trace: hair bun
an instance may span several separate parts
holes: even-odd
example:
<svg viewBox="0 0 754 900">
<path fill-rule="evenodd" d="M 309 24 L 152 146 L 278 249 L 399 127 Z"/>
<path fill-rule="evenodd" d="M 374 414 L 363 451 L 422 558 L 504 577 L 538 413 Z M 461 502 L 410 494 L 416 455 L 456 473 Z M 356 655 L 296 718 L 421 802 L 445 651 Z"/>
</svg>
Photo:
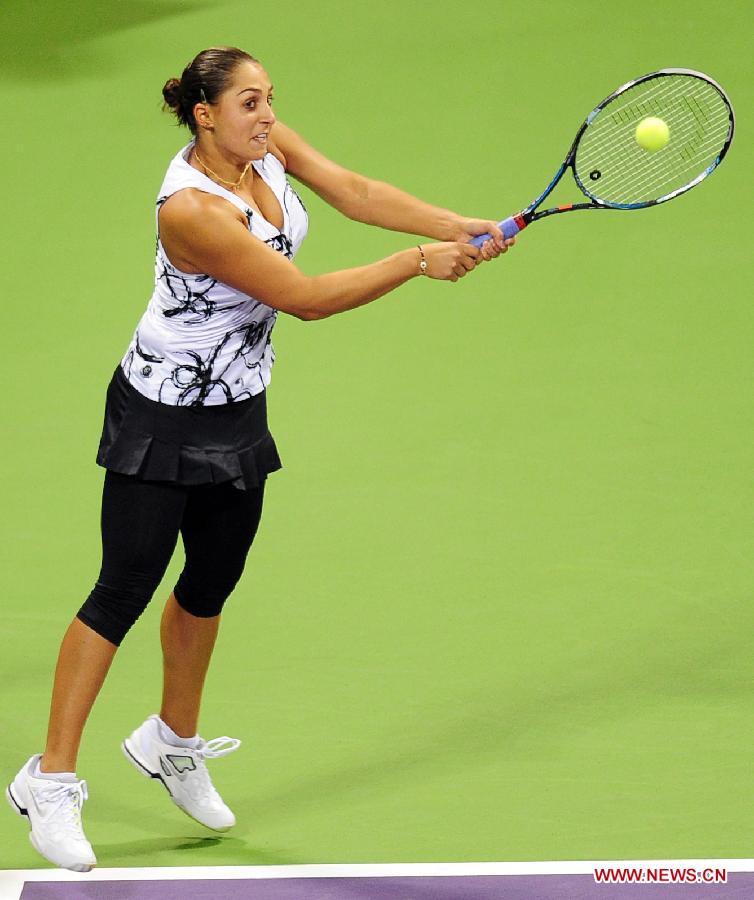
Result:
<svg viewBox="0 0 754 900">
<path fill-rule="evenodd" d="M 176 78 L 170 78 L 165 84 L 162 90 L 163 97 L 167 105 L 174 110 L 179 110 L 181 103 L 181 82 Z"/>
</svg>

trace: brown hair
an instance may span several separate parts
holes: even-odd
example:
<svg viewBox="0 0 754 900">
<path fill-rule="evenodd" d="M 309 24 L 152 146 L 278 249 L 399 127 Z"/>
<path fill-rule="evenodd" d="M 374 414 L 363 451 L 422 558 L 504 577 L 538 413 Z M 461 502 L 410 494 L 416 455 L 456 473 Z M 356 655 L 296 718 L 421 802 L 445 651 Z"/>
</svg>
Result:
<svg viewBox="0 0 754 900">
<path fill-rule="evenodd" d="M 238 64 L 246 60 L 259 64 L 258 60 L 245 51 L 234 47 L 213 47 L 201 51 L 184 70 L 180 79 L 172 78 L 167 81 L 162 90 L 164 100 L 163 111 L 170 109 L 178 120 L 177 124 L 187 126 L 194 136 L 198 132 L 193 111 L 195 104 L 202 102 L 215 103 L 224 90 L 229 86 L 234 71 Z"/>
</svg>

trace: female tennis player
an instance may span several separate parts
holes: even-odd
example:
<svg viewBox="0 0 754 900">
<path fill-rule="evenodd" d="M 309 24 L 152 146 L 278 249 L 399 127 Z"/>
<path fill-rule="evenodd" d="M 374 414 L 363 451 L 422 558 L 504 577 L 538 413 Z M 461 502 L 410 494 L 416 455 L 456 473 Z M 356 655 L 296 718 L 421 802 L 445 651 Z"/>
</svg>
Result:
<svg viewBox="0 0 754 900">
<path fill-rule="evenodd" d="M 97 463 L 105 468 L 101 515 L 103 558 L 99 578 L 64 635 L 57 663 L 45 751 L 31 756 L 5 791 L 12 809 L 29 820 L 31 844 L 46 860 L 75 871 L 89 871 L 97 862 L 80 820 L 88 786 L 74 772 L 83 729 L 119 645 L 147 605 L 165 572 L 181 532 L 186 562 L 161 616 L 164 680 L 160 714 L 152 714 L 121 744 L 125 758 L 144 776 L 160 780 L 174 803 L 194 820 L 220 833 L 235 825 L 235 818 L 212 784 L 204 761 L 236 750 L 241 741 L 226 736 L 206 741 L 197 734 L 201 695 L 224 604 L 240 577 L 260 520 L 266 475 L 282 467 L 266 417 L 266 392 L 274 359 L 271 332 L 280 310 L 303 320 L 321 319 L 373 301 L 418 275 L 454 282 L 509 247 L 495 221 L 467 218 L 427 204 L 391 186 L 342 168 L 319 153 L 273 114 L 271 81 L 259 61 L 238 48 L 207 48 L 163 88 L 164 101 L 194 138 L 172 159 L 157 198 L 156 288 L 108 387 Z M 371 264 L 313 277 L 306 276 L 291 262 L 307 233 L 308 214 L 286 175 L 291 174 L 345 215 L 357 221 L 437 240 L 401 250 Z M 493 236 L 479 249 L 468 243 L 470 237 L 488 232 Z"/>
</svg>

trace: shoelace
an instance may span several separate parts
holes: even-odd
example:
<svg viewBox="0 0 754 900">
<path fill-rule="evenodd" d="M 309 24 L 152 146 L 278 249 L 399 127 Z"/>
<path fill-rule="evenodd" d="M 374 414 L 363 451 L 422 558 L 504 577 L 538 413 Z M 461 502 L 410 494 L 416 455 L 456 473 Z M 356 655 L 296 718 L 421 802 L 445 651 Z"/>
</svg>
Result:
<svg viewBox="0 0 754 900">
<path fill-rule="evenodd" d="M 49 817 L 58 819 L 65 825 L 73 825 L 76 829 L 81 829 L 81 809 L 84 801 L 88 799 L 88 788 L 85 780 L 75 783 L 60 782 L 49 787 L 44 787 L 35 791 L 38 801 L 57 804 Z"/>
<path fill-rule="evenodd" d="M 202 759 L 222 757 L 238 749 L 241 743 L 239 739 L 223 736 L 204 742 L 193 752 Z M 224 743 L 231 744 L 227 748 L 221 749 Z"/>
</svg>

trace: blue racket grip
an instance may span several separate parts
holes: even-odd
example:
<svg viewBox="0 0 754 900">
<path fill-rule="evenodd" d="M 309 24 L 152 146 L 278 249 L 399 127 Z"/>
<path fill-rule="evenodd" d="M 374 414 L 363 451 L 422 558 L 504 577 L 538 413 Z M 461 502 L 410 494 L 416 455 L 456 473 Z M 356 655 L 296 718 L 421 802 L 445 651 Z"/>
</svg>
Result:
<svg viewBox="0 0 754 900">
<path fill-rule="evenodd" d="M 526 225 L 519 216 L 512 216 L 498 223 L 506 239 L 514 237 Z M 488 233 L 476 236 L 468 242 L 475 246 L 479 247 L 493 236 Z"/>
</svg>

